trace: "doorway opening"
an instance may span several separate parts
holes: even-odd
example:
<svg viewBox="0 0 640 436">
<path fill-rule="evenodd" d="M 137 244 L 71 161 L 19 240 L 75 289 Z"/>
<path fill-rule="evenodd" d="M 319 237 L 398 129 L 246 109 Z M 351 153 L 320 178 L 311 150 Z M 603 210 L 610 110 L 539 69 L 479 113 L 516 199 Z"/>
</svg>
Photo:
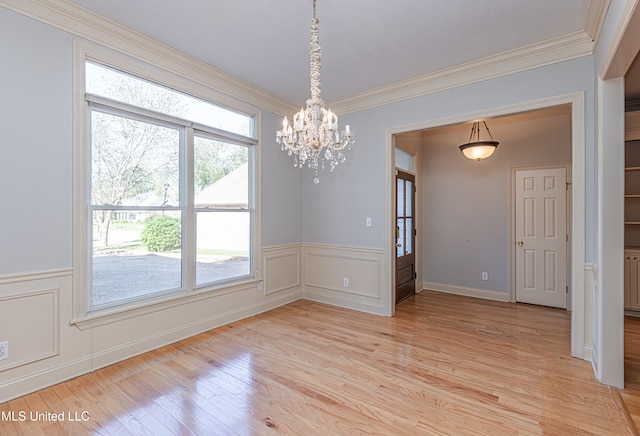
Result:
<svg viewBox="0 0 640 436">
<path fill-rule="evenodd" d="M 390 230 L 385 237 L 392 292 L 390 306 L 392 315 L 395 308 L 396 264 L 395 207 L 396 203 L 395 180 L 395 146 L 406 135 L 422 135 L 423 144 L 418 159 L 416 174 L 419 194 L 416 199 L 417 235 L 415 246 L 420 252 L 421 259 L 416 262 L 417 290 L 432 289 L 439 283 L 443 291 L 509 302 L 509 237 L 509 165 L 502 175 L 490 170 L 486 163 L 496 164 L 508 155 L 507 143 L 502 143 L 498 133 L 501 129 L 498 125 L 503 121 L 522 121 L 518 117 L 540 117 L 544 110 L 564 112 L 566 116 L 568 155 L 555 161 L 572 161 L 574 169 L 570 175 L 574 196 L 571 206 L 571 228 L 578 234 L 584 233 L 584 93 L 576 93 L 478 112 L 387 129 L 387 167 L 385 185 L 387 201 L 386 219 Z M 572 357 L 590 358 L 584 335 L 584 239 L 578 238 L 570 241 L 572 255 L 567 273 L 576 291 L 571 294 L 572 320 Z M 493 157 L 479 162 L 473 162 L 463 157 L 457 148 L 466 139 L 471 120 L 491 118 L 492 133 L 501 144 Z M 485 232 L 476 223 L 494 219 L 496 205 L 483 199 L 478 190 L 484 188 L 476 181 L 491 178 L 496 190 L 504 189 L 502 199 L 506 202 L 496 230 Z M 496 266 L 478 264 L 495 258 L 492 254 L 484 255 L 484 242 L 493 238 L 502 238 L 502 261 Z M 434 218 L 427 212 L 437 208 L 430 204 L 433 195 L 438 195 L 446 201 L 455 202 L 451 206 L 458 211 Z M 447 160 L 462 159 L 457 163 L 465 168 L 446 169 L 441 160 L 427 156 L 427 147 L 441 147 L 443 151 L 441 158 Z M 464 131 L 462 136 L 445 144 L 433 145 L 424 141 L 424 135 L 454 136 L 455 130 Z M 461 271 L 471 271 L 467 282 L 446 283 L 446 274 L 459 274 Z M 449 190 L 457 190 L 467 197 L 459 201 Z M 492 280 L 507 284 L 496 290 L 488 282 Z M 518 162 L 510 161 L 510 166 L 543 161 L 522 160 Z M 435 234 L 443 239 L 429 242 L 425 239 Z M 472 238 L 483 239 L 478 246 L 472 243 Z M 452 258 L 457 260 L 442 262 L 438 258 Z M 430 276 L 425 275 L 428 268 L 435 272 Z M 460 220 L 465 215 L 472 220 Z M 450 240 L 453 234 L 458 241 Z M 470 267 L 471 262 L 477 263 Z"/>
</svg>

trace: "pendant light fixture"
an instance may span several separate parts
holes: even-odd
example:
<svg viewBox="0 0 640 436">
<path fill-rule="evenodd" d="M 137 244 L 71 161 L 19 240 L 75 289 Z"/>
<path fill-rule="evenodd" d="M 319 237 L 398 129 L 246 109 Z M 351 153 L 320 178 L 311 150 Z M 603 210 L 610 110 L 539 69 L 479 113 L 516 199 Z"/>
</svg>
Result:
<svg viewBox="0 0 640 436">
<path fill-rule="evenodd" d="M 482 122 L 490 140 L 481 141 L 480 136 L 480 122 L 478 121 L 473 123 L 468 143 L 459 146 L 459 148 L 465 156 L 470 159 L 479 161 L 489 157 L 494 153 L 499 143 L 493 139 L 485 121 Z"/>
<path fill-rule="evenodd" d="M 311 98 L 306 101 L 306 109 L 302 109 L 292 117 L 292 124 L 290 124 L 286 115 L 283 121 L 282 130 L 277 131 L 276 142 L 281 145 L 281 149 L 290 155 L 294 155 L 294 166 L 300 168 L 306 165 L 315 170 L 314 183 L 319 183 L 318 170 L 324 169 L 327 164 L 331 173 L 337 165 L 346 162 L 344 148 L 349 149 L 354 142 L 354 135 L 350 130 L 350 126 L 346 125 L 344 130 L 340 133 L 337 115 L 325 107 L 325 103 L 320 97 L 320 79 L 321 57 L 320 45 L 318 40 L 319 22 L 316 16 L 316 0 L 313 0 L 313 18 L 310 33 L 311 38 L 310 45 L 310 64 Z"/>
</svg>

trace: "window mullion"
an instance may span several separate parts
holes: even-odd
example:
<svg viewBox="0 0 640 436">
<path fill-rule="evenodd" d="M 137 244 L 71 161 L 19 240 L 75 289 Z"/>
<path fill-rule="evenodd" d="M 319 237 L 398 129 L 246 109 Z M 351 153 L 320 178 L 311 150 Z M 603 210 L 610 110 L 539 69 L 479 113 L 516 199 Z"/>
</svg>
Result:
<svg viewBox="0 0 640 436">
<path fill-rule="evenodd" d="M 193 292 L 195 285 L 196 261 L 196 216 L 194 206 L 194 129 L 190 127 L 186 127 L 183 131 L 181 147 L 182 174 L 181 181 L 182 198 L 184 210 L 183 215 L 185 225 L 183 225 L 183 284 L 188 292 Z"/>
</svg>

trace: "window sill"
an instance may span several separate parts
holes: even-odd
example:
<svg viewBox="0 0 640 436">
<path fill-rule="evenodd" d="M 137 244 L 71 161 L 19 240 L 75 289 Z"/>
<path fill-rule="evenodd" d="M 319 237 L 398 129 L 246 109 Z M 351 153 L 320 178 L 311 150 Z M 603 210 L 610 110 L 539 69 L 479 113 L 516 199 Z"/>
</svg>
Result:
<svg viewBox="0 0 640 436">
<path fill-rule="evenodd" d="M 260 279 L 253 277 L 238 282 L 221 284 L 214 287 L 209 287 L 197 289 L 187 294 L 183 292 L 166 295 L 150 300 L 140 301 L 129 304 L 96 311 L 88 313 L 84 316 L 73 319 L 69 321 L 69 325 L 74 325 L 83 331 L 137 317 L 157 312 L 166 310 L 183 305 L 205 300 L 219 296 L 230 294 L 243 290 L 252 289 L 257 289 Z"/>
</svg>

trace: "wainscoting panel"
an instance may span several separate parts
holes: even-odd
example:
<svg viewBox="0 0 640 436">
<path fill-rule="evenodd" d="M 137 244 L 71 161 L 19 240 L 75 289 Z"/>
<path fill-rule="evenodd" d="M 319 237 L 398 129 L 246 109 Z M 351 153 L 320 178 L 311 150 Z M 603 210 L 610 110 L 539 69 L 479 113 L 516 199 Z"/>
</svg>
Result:
<svg viewBox="0 0 640 436">
<path fill-rule="evenodd" d="M 263 266 L 264 294 L 268 295 L 292 289 L 301 287 L 301 266 L 300 262 L 301 254 L 300 244 L 295 245 L 265 248 L 262 252 Z"/>
<path fill-rule="evenodd" d="M 306 244 L 303 247 L 303 268 L 304 298 L 351 309 L 384 315 L 388 314 L 391 297 L 391 290 L 384 287 L 388 273 L 383 267 L 384 261 L 384 250 L 367 249 Z"/>
<path fill-rule="evenodd" d="M 58 354 L 59 328 L 59 314 L 58 310 L 60 287 L 42 289 L 29 292 L 19 292 L 0 297 L 0 342 L 8 341 L 9 349 L 9 358 L 5 360 L 0 360 L 0 371 L 23 365 Z M 10 289 L 12 285 L 4 285 Z M 0 295 L 5 295 L 4 290 Z"/>
<path fill-rule="evenodd" d="M 0 277 L 0 341 L 9 341 L 9 358 L 0 362 L 0 403 L 15 397 L 65 380 L 90 370 L 89 362 L 81 359 L 81 333 L 74 327 L 70 325 L 72 301 L 72 269 L 59 269 L 47 271 L 33 272 Z"/>
</svg>

